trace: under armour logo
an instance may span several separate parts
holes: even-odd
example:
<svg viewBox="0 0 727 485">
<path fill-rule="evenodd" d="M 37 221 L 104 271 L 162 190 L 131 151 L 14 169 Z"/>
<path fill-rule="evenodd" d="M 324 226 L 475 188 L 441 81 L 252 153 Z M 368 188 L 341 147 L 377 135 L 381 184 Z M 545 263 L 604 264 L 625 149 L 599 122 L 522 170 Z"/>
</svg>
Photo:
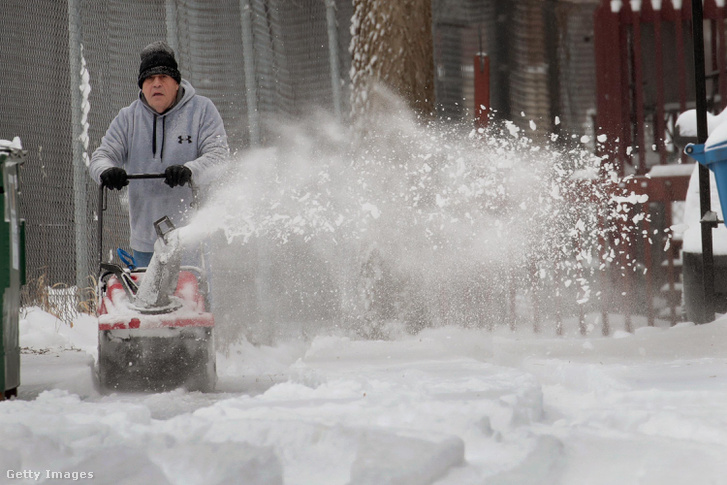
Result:
<svg viewBox="0 0 727 485">
<path fill-rule="evenodd" d="M 183 136 L 179 135 L 181 136 L 178 136 L 178 143 L 181 144 L 182 144 L 186 139 L 187 143 L 192 143 L 192 139 L 191 135 Z"/>
</svg>

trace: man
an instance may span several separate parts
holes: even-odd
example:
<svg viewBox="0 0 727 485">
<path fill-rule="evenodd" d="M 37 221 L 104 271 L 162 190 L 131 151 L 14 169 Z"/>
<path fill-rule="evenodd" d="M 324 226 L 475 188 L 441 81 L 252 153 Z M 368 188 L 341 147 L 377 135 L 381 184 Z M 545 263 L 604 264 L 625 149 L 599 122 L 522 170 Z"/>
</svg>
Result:
<svg viewBox="0 0 727 485">
<path fill-rule="evenodd" d="M 173 50 L 162 40 L 149 45 L 142 50 L 138 79 L 140 89 L 139 98 L 119 112 L 109 127 L 99 146 L 93 153 L 89 167 L 90 174 L 93 179 L 111 189 L 119 190 L 129 184 L 128 173 L 164 173 L 164 179 L 133 180 L 129 188 L 129 212 L 131 231 L 131 246 L 137 266 L 148 266 L 157 237 L 153 223 L 166 214 L 178 228 L 187 223 L 191 212 L 190 206 L 193 201 L 191 184 L 198 186 L 210 183 L 224 166 L 229 155 L 226 132 L 221 117 L 210 99 L 196 94 L 192 85 L 181 77 Z"/>
</svg>

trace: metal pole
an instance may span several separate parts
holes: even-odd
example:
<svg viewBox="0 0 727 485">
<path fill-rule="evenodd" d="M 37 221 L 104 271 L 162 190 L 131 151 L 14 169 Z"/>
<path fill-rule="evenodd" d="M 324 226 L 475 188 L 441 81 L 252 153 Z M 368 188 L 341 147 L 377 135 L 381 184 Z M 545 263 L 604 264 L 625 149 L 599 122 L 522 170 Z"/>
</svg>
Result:
<svg viewBox="0 0 727 485">
<path fill-rule="evenodd" d="M 252 21 L 252 8 L 249 0 L 240 0 L 241 30 L 244 64 L 245 80 L 250 139 L 250 145 L 254 147 L 261 143 L 259 116 L 257 102 L 257 95 L 256 75 L 254 58 L 255 54 L 254 45 L 254 39 Z"/>
<path fill-rule="evenodd" d="M 165 17 L 167 32 L 166 38 L 169 45 L 176 54 L 177 60 L 181 65 L 181 55 L 179 47 L 179 36 L 177 24 L 178 10 L 176 0 L 166 0 L 165 6 L 166 8 L 166 13 Z"/>
<path fill-rule="evenodd" d="M 101 183 L 98 190 L 97 207 L 97 243 L 98 247 L 97 258 L 97 263 L 96 270 L 98 271 L 103 261 L 103 231 L 105 204 L 105 187 Z"/>
<path fill-rule="evenodd" d="M 260 146 L 262 142 L 260 119 L 260 114 L 258 110 L 258 95 L 255 58 L 255 38 L 253 30 L 253 15 L 252 0 L 240 0 L 241 30 L 243 48 L 246 94 L 250 140 L 250 147 Z M 270 250 L 266 247 L 266 241 L 258 238 L 255 245 L 256 261 L 255 290 L 255 298 L 257 306 L 257 317 L 254 322 L 249 322 L 249 326 L 255 329 L 253 338 L 261 343 L 271 344 L 275 312 L 271 299 L 271 264 Z"/>
<path fill-rule="evenodd" d="M 327 13 L 327 21 L 329 49 L 330 69 L 332 88 L 332 94 L 334 106 L 334 114 L 340 122 L 342 119 L 342 107 L 341 82 L 339 58 L 338 33 L 336 15 L 336 7 L 335 0 L 325 0 Z"/>
<path fill-rule="evenodd" d="M 703 7 L 702 0 L 692 0 L 692 19 L 694 54 L 697 127 L 698 144 L 704 144 L 708 137 L 706 85 L 705 78 L 705 61 L 703 27 Z M 701 228 L 704 304 L 703 308 L 702 321 L 694 323 L 706 323 L 715 320 L 714 305 L 714 266 L 712 232 L 713 224 L 702 220 Z M 702 164 L 698 164 L 700 199 L 700 211 L 702 219 L 711 209 L 710 170 Z"/>
<path fill-rule="evenodd" d="M 488 55 L 481 51 L 474 56 L 474 89 L 475 87 L 474 100 L 475 126 L 478 128 L 486 128 L 489 122 L 490 102 L 490 60 Z"/>
<path fill-rule="evenodd" d="M 87 100 L 81 95 L 84 88 L 82 72 L 86 68 L 83 62 L 82 51 L 80 9 L 79 0 L 68 0 L 68 6 L 70 78 L 72 129 L 74 210 L 76 284 L 79 289 L 88 286 L 90 273 L 89 268 L 89 261 L 87 229 L 87 204 L 86 183 L 88 179 L 85 160 L 88 140 L 88 131 L 83 129 L 88 123 L 86 115 L 88 108 Z"/>
</svg>

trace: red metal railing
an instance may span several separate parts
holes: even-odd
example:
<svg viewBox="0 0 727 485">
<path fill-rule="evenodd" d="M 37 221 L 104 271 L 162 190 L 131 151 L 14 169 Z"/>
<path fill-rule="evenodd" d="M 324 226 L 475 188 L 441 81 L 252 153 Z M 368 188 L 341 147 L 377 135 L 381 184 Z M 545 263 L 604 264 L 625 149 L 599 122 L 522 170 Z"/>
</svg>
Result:
<svg viewBox="0 0 727 485">
<path fill-rule="evenodd" d="M 638 175 L 645 175 L 652 164 L 647 161 L 648 150 L 652 145 L 658 154 L 658 163 L 667 163 L 669 153 L 666 144 L 667 123 L 677 114 L 686 110 L 693 95 L 689 90 L 694 68 L 687 46 L 691 43 L 691 10 L 689 1 L 663 0 L 624 1 L 602 0 L 594 15 L 595 50 L 597 89 L 596 132 L 607 137 L 602 147 L 603 153 L 610 156 L 622 174 L 632 172 Z M 710 46 L 707 70 L 712 72 L 713 110 L 721 110 L 727 100 L 727 83 L 725 33 L 724 25 L 725 7 L 718 6 L 715 0 L 704 0 L 704 14 Z M 653 136 L 649 140 L 645 129 L 652 118 Z"/>
<path fill-rule="evenodd" d="M 613 164 L 620 175 L 631 174 L 636 175 L 627 185 L 631 191 L 649 196 L 649 204 L 656 204 L 663 210 L 666 228 L 670 226 L 673 201 L 684 200 L 689 177 L 688 172 L 656 178 L 647 176 L 653 166 L 688 160 L 667 146 L 673 135 L 673 125 L 678 114 L 694 106 L 693 79 L 694 66 L 690 47 L 692 14 L 690 1 L 664 0 L 620 1 L 602 0 L 594 15 L 597 92 L 596 134 L 607 136 L 599 147 L 606 163 Z M 727 70 L 724 20 L 726 9 L 714 0 L 704 0 L 704 15 L 708 52 L 706 69 L 711 83 L 711 111 L 720 111 L 727 101 Z M 645 279 L 648 323 L 653 326 L 655 318 L 653 303 L 654 291 L 653 270 L 658 261 L 653 261 L 652 249 L 647 243 L 643 249 L 643 263 L 647 269 Z M 666 254 L 667 285 L 673 295 L 676 284 L 675 258 L 679 255 L 673 246 Z M 669 303 L 671 324 L 677 323 L 676 304 L 673 297 Z M 649 234 L 652 229 L 647 219 L 643 227 Z M 630 322 L 627 314 L 627 331 Z M 651 128 L 650 138 L 647 128 Z"/>
</svg>

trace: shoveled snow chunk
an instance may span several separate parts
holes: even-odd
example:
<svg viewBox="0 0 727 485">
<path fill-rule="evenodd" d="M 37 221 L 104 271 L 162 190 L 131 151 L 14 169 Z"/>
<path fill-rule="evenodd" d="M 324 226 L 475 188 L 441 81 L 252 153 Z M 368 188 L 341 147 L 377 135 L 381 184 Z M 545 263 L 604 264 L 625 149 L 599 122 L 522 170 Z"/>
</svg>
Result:
<svg viewBox="0 0 727 485">
<path fill-rule="evenodd" d="M 395 436 L 390 433 L 371 430 L 363 434 L 356 458 L 351 468 L 350 485 L 417 485 L 434 482 L 443 476 L 453 467 L 461 465 L 464 461 L 464 443 L 459 437 L 448 437 L 437 442 L 411 437 Z"/>
</svg>

